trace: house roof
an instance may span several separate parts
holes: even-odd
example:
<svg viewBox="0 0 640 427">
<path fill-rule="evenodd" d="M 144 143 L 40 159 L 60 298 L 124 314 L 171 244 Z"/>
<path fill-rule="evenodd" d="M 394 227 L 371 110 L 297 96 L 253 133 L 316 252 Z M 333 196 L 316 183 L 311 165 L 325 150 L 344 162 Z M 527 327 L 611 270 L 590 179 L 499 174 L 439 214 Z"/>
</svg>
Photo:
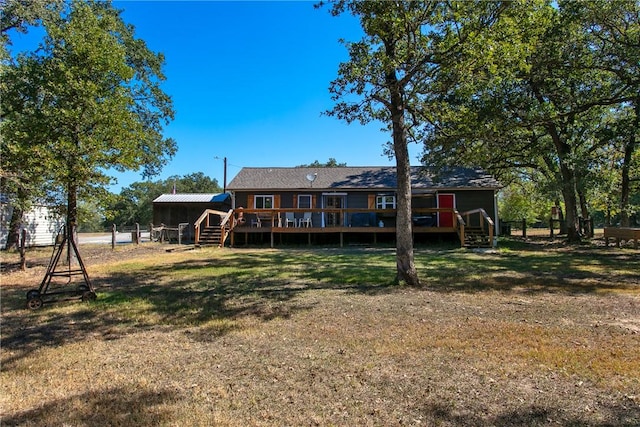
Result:
<svg viewBox="0 0 640 427">
<path fill-rule="evenodd" d="M 242 169 L 226 187 L 230 190 L 290 190 L 303 189 L 346 190 L 369 189 L 388 190 L 397 188 L 396 167 L 354 167 L 312 168 L 303 167 L 287 168 L 274 167 L 270 168 L 256 168 L 248 167 Z M 501 188 L 500 183 L 491 175 L 479 168 L 465 168 L 459 167 L 443 170 L 436 174 L 430 169 L 423 167 L 411 167 L 412 185 L 413 190 L 462 189 L 494 189 Z"/>
<path fill-rule="evenodd" d="M 224 200 L 230 196 L 226 193 L 212 194 L 203 194 L 184 193 L 180 194 L 163 194 L 153 200 L 153 203 L 220 203 L 226 201 Z"/>
</svg>

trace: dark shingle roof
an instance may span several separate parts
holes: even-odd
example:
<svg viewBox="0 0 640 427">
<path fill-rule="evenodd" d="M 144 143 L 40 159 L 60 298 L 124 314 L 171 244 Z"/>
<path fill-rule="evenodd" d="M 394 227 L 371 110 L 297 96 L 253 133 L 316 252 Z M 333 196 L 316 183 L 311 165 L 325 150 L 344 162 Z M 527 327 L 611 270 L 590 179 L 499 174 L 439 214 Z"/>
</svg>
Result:
<svg viewBox="0 0 640 427">
<path fill-rule="evenodd" d="M 395 189 L 397 184 L 395 167 L 346 167 L 324 168 L 281 168 L 277 167 L 267 168 L 252 168 L 248 167 L 241 170 L 226 187 L 230 190 L 275 190 L 316 189 L 339 190 L 370 189 Z M 422 167 L 412 167 L 412 188 L 418 190 L 450 188 L 463 188 L 467 189 L 476 188 L 496 189 L 502 187 L 497 180 L 480 168 L 451 168 L 436 174 L 429 169 Z M 306 176 L 316 176 L 312 183 Z"/>
</svg>

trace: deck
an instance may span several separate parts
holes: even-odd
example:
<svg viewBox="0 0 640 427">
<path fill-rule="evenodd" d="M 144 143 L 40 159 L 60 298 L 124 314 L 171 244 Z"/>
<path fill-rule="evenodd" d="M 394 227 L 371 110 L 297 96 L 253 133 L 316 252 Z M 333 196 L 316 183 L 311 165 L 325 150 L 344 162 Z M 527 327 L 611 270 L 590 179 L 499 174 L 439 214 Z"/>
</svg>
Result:
<svg viewBox="0 0 640 427">
<path fill-rule="evenodd" d="M 335 236 L 334 240 L 343 246 L 347 240 L 352 241 L 364 236 L 369 236 L 373 244 L 378 243 L 379 239 L 394 239 L 396 232 L 395 220 L 397 211 L 392 209 L 236 209 L 230 219 L 229 234 L 231 247 L 241 243 L 247 244 L 251 242 L 269 243 L 271 247 L 286 240 L 312 244 L 314 239 L 324 236 Z M 461 245 L 465 245 L 465 227 L 474 222 L 473 215 L 478 216 L 475 220 L 479 227 L 486 229 L 489 240 L 493 242 L 493 223 L 483 210 L 479 210 L 461 214 L 453 208 L 432 208 L 430 209 L 415 209 L 412 216 L 413 224 L 412 231 L 415 237 L 428 234 L 448 235 L 454 238 L 460 239 Z"/>
<path fill-rule="evenodd" d="M 362 241 L 362 243 L 377 243 L 379 239 L 394 240 L 396 233 L 396 209 L 250 209 L 238 208 L 224 212 L 206 209 L 195 224 L 195 244 L 215 244 L 222 246 L 227 239 L 231 245 L 257 243 L 264 244 L 266 238 L 271 247 L 275 247 L 276 241 L 282 245 L 287 240 L 293 243 L 323 243 L 344 245 L 346 239 Z M 412 217 L 412 232 L 415 239 L 425 235 L 434 234 L 446 235 L 459 239 L 461 246 L 494 246 L 494 223 L 482 208 L 462 213 L 450 208 L 431 208 L 429 209 L 414 209 Z"/>
</svg>

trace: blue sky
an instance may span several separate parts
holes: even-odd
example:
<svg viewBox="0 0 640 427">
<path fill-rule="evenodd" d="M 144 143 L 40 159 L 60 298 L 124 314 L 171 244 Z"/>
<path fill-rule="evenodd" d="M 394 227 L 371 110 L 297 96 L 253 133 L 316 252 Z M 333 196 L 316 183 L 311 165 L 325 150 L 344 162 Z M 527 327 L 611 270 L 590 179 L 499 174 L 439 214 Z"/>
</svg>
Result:
<svg viewBox="0 0 640 427">
<path fill-rule="evenodd" d="M 383 145 L 391 136 L 380 131 L 381 124 L 362 125 L 355 123 L 350 125 L 320 113 L 333 106 L 328 89 L 331 80 L 336 78 L 339 63 L 348 59 L 346 48 L 338 40 L 357 41 L 362 34 L 357 20 L 350 16 L 332 17 L 326 8 L 315 10 L 311 1 L 252 2 L 192 1 L 115 1 L 114 6 L 124 10 L 123 19 L 134 26 L 137 37 L 143 39 L 152 50 L 163 53 L 166 59 L 165 72 L 167 79 L 162 88 L 173 98 L 176 117 L 165 129 L 165 135 L 177 141 L 179 151 L 156 179 L 165 179 L 170 176 L 202 172 L 223 184 L 223 157 L 228 158 L 228 182 L 244 167 L 293 166 L 317 161 L 324 162 L 332 157 L 351 166 L 394 165 L 396 161 L 383 155 Z M 142 179 L 138 171 L 114 175 L 118 182 L 110 188 L 113 192 Z M 412 164 L 417 164 L 418 146 L 412 145 Z"/>
</svg>

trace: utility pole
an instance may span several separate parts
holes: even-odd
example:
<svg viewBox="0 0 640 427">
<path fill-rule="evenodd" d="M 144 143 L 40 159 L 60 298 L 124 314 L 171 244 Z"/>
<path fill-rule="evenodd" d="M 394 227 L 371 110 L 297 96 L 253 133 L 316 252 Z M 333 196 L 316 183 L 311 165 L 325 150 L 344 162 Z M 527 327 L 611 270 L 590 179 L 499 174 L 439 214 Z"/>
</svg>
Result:
<svg viewBox="0 0 640 427">
<path fill-rule="evenodd" d="M 223 179 L 223 193 L 226 193 L 227 175 L 227 157 L 223 157 L 223 168 L 224 172 Z M 216 156 L 214 159 L 220 159 L 220 158 Z"/>
<path fill-rule="evenodd" d="M 226 193 L 227 179 L 227 159 L 225 156 L 223 159 L 224 168 L 223 185 L 223 193 Z"/>
</svg>

